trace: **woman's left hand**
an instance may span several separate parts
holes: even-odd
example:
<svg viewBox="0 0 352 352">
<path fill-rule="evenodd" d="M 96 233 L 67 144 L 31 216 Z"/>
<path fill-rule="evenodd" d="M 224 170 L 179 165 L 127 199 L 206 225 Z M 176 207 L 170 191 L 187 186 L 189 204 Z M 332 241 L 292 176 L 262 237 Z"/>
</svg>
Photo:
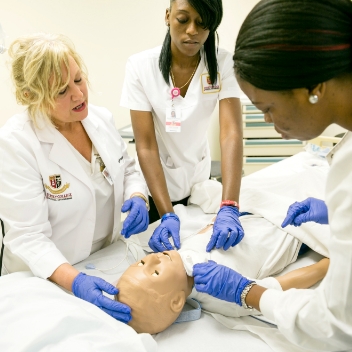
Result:
<svg viewBox="0 0 352 352">
<path fill-rule="evenodd" d="M 129 211 L 129 214 L 123 223 L 123 227 L 121 233 L 125 238 L 129 238 L 131 235 L 139 233 L 144 231 L 148 228 L 149 220 L 149 216 L 147 207 L 145 201 L 141 198 L 136 196 L 129 199 L 125 201 L 122 207 L 121 211 L 124 213 Z"/>
<path fill-rule="evenodd" d="M 239 211 L 237 207 L 231 206 L 223 206 L 219 211 L 215 220 L 213 229 L 213 233 L 207 246 L 205 251 L 210 252 L 214 247 L 217 249 L 223 248 L 225 251 L 232 247 L 236 245 L 243 239 L 244 235 L 244 231 L 240 222 L 239 217 Z"/>
<path fill-rule="evenodd" d="M 304 223 L 312 221 L 321 224 L 328 224 L 328 209 L 326 203 L 322 200 L 310 197 L 302 201 L 291 204 L 287 211 L 287 215 L 282 224 L 283 228 L 289 225 L 292 225 L 296 227 L 300 226 Z"/>
</svg>

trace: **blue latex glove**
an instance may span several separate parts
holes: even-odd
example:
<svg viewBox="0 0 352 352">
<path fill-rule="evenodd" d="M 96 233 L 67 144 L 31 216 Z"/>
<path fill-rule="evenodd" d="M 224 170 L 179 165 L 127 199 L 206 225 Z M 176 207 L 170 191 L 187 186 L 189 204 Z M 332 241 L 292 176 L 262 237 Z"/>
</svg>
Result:
<svg viewBox="0 0 352 352">
<path fill-rule="evenodd" d="M 180 221 L 178 217 L 175 213 L 167 213 L 162 216 L 161 220 L 161 224 L 155 229 L 148 243 L 149 247 L 155 252 L 161 252 L 167 250 L 174 250 L 168 238 L 172 236 L 174 244 L 177 249 L 180 249 L 180 237 L 179 233 L 180 229 Z"/>
<path fill-rule="evenodd" d="M 301 224 L 306 222 L 313 221 L 320 224 L 328 224 L 328 210 L 326 205 L 324 201 L 322 200 L 310 197 L 305 200 L 301 202 L 295 202 L 288 208 L 287 215 L 283 222 L 281 226 L 284 228 L 288 225 L 300 226 Z"/>
<path fill-rule="evenodd" d="M 89 276 L 83 273 L 79 273 L 75 278 L 72 285 L 72 291 L 75 296 L 78 297 L 95 305 L 114 318 L 122 322 L 127 323 L 132 319 L 131 312 L 131 308 L 128 306 L 119 302 L 113 300 L 103 295 L 102 291 L 106 292 L 111 295 L 116 295 L 119 291 L 118 289 L 109 283 L 102 279 L 94 276 Z"/>
<path fill-rule="evenodd" d="M 195 264 L 193 267 L 193 272 L 195 287 L 198 292 L 206 293 L 219 299 L 230 302 L 234 302 L 242 307 L 241 298 L 241 294 L 247 285 L 252 282 L 235 271 L 225 266 L 218 264 L 210 259 L 207 263 Z"/>
<path fill-rule="evenodd" d="M 125 201 L 121 209 L 123 213 L 130 211 L 130 212 L 126 218 L 123 223 L 123 227 L 121 233 L 125 238 L 129 238 L 131 235 L 139 233 L 144 231 L 148 228 L 149 220 L 149 215 L 146 203 L 142 198 L 138 197 L 133 197 Z"/>
<path fill-rule="evenodd" d="M 219 211 L 216 218 L 213 228 L 213 233 L 207 246 L 205 251 L 210 252 L 215 246 L 217 250 L 218 249 L 222 248 L 226 251 L 231 247 L 233 247 L 239 243 L 243 239 L 244 235 L 244 231 L 241 224 L 239 220 L 239 211 L 237 207 L 231 206 L 223 206 Z"/>
</svg>

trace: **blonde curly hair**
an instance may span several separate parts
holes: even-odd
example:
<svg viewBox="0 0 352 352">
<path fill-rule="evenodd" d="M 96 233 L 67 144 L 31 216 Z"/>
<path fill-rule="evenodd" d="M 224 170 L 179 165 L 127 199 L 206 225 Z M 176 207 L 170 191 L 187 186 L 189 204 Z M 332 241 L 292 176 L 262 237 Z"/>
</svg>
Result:
<svg viewBox="0 0 352 352">
<path fill-rule="evenodd" d="M 15 93 L 17 102 L 22 105 L 27 106 L 30 117 L 36 124 L 38 116 L 42 116 L 51 122 L 50 113 L 56 107 L 56 100 L 60 91 L 64 90 L 70 81 L 69 58 L 70 56 L 74 59 L 81 71 L 83 76 L 88 83 L 86 66 L 69 38 L 60 34 L 37 33 L 18 38 L 9 47 L 9 55 L 11 59 L 12 77 L 15 87 Z M 67 79 L 63 81 L 62 66 L 66 67 L 67 73 Z"/>
</svg>

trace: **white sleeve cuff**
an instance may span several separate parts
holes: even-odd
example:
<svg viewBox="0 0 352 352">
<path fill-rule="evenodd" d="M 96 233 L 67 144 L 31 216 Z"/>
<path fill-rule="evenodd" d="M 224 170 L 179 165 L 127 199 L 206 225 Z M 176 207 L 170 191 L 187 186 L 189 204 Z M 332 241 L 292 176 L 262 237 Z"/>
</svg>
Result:
<svg viewBox="0 0 352 352">
<path fill-rule="evenodd" d="M 150 112 L 152 111 L 152 106 L 150 105 L 137 103 L 129 101 L 128 102 L 124 101 L 121 101 L 120 104 L 121 107 L 123 107 L 127 108 L 131 110 L 143 111 Z"/>
<path fill-rule="evenodd" d="M 236 98 L 240 99 L 241 95 L 239 91 L 236 90 L 232 90 L 230 87 L 229 89 L 225 91 L 221 91 L 219 94 L 219 101 L 228 98 Z"/>
<path fill-rule="evenodd" d="M 281 292 L 277 290 L 273 289 L 269 289 L 265 291 L 261 297 L 259 304 L 260 310 L 263 315 L 269 319 L 273 321 L 275 321 L 274 310 L 275 307 L 278 303 L 282 294 L 282 290 Z"/>
<path fill-rule="evenodd" d="M 34 275 L 42 278 L 46 279 L 51 276 L 56 269 L 61 265 L 65 263 L 68 263 L 68 261 L 62 254 L 59 250 L 53 250 L 48 252 L 44 255 L 38 260 L 34 263 L 29 263 L 29 266 Z"/>
<path fill-rule="evenodd" d="M 147 187 L 143 184 L 141 183 L 140 185 L 136 184 L 126 187 L 124 194 L 124 201 L 128 200 L 133 195 L 131 194 L 138 193 L 143 194 L 146 198 L 148 201 L 148 196 Z M 136 179 L 136 183 L 138 182 Z"/>
<path fill-rule="evenodd" d="M 273 277 L 268 277 L 260 280 L 256 280 L 254 281 L 258 284 L 257 285 L 264 287 L 268 289 L 274 289 L 279 291 L 283 291 L 281 286 L 277 279 L 276 279 Z"/>
</svg>

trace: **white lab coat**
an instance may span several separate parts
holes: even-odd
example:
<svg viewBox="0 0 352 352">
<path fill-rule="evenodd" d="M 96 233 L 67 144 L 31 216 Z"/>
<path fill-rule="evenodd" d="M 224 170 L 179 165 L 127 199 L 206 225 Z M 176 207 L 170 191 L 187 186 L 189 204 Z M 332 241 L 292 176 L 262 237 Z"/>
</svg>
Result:
<svg viewBox="0 0 352 352">
<path fill-rule="evenodd" d="M 74 264 L 88 257 L 91 251 L 96 219 L 95 192 L 90 180 L 71 150 L 67 139 L 53 127 L 43 123 L 38 129 L 30 119 L 26 112 L 12 117 L 0 131 L 0 217 L 4 221 L 7 232 L 4 239 L 5 249 L 3 262 L 8 272 L 30 269 L 36 276 L 47 278 L 54 272 L 57 267 L 66 262 Z M 114 222 L 111 242 L 117 239 L 120 229 L 121 207 L 124 201 L 130 197 L 132 193 L 137 192 L 147 195 L 147 186 L 134 166 L 134 160 L 127 155 L 126 146 L 116 129 L 112 115 L 107 109 L 89 105 L 89 113 L 82 123 L 93 144 L 102 158 L 113 180 L 114 194 Z"/>
<path fill-rule="evenodd" d="M 260 301 L 260 307 L 263 314 L 276 322 L 280 331 L 289 340 L 299 346 L 316 351 L 344 351 L 352 349 L 352 161 L 352 133 L 348 132 L 345 137 L 330 153 L 331 169 L 328 177 L 326 191 L 326 199 L 329 215 L 329 223 L 331 235 L 328 244 L 328 248 L 330 259 L 330 265 L 327 275 L 316 290 L 291 290 L 284 292 L 269 290 L 265 291 Z"/>
<path fill-rule="evenodd" d="M 201 60 L 190 84 L 185 97 L 180 96 L 174 99 L 175 108 L 181 110 L 181 132 L 166 132 L 165 126 L 166 118 L 166 108 L 171 108 L 171 90 L 173 86 L 171 79 L 167 85 L 160 71 L 158 62 L 161 46 L 132 56 L 128 60 L 126 67 L 126 73 L 120 105 L 132 110 L 147 111 L 152 112 L 157 142 L 161 161 L 171 201 L 178 201 L 190 195 L 192 186 L 209 178 L 211 162 L 210 150 L 207 139 L 207 131 L 211 120 L 211 116 L 218 101 L 226 98 L 239 97 L 241 93 L 234 74 L 232 54 L 222 49 L 218 51 L 219 82 L 219 89 L 212 89 L 206 80 L 208 73 L 206 68 L 205 55 L 202 48 L 201 53 Z"/>
</svg>

